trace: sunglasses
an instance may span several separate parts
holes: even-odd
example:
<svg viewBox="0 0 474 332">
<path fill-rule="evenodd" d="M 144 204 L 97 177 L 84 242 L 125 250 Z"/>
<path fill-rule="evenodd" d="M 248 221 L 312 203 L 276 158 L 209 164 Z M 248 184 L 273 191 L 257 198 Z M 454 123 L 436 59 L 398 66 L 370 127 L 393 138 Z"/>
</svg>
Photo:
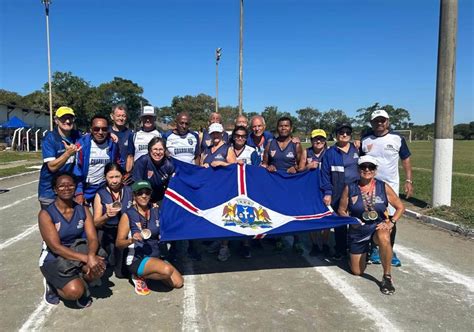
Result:
<svg viewBox="0 0 474 332">
<path fill-rule="evenodd" d="M 150 196 L 151 194 L 151 190 L 147 189 L 142 189 L 134 193 L 137 196 L 144 196 L 142 195 Z"/>
<path fill-rule="evenodd" d="M 371 121 L 374 123 L 384 123 L 388 120 L 387 119 L 383 117 L 379 117 L 374 119 Z"/>
<path fill-rule="evenodd" d="M 340 130 L 339 132 L 338 130 L 338 135 L 342 135 L 341 136 L 345 134 L 349 136 L 353 133 L 352 132 L 351 130 Z"/>
<path fill-rule="evenodd" d="M 312 140 L 316 142 L 326 142 L 326 139 L 323 137 L 314 137 Z"/>
<path fill-rule="evenodd" d="M 103 132 L 108 132 L 108 127 L 93 127 L 92 130 L 93 132 L 97 133 L 102 131 Z"/>
<path fill-rule="evenodd" d="M 239 135 L 235 134 L 234 137 L 236 139 L 245 139 L 248 137 L 245 135 Z"/>
<path fill-rule="evenodd" d="M 368 163 L 363 163 L 358 166 L 360 170 L 367 170 L 372 171 L 376 170 L 376 166 L 374 164 Z"/>
</svg>

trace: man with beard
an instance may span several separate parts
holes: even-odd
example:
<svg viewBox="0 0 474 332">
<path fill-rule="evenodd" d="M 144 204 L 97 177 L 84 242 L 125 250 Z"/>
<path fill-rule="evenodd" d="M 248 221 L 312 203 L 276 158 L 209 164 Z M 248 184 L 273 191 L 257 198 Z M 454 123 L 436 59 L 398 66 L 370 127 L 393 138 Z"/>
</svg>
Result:
<svg viewBox="0 0 474 332">
<path fill-rule="evenodd" d="M 93 202 L 92 201 L 96 193 L 105 182 L 104 168 L 106 164 L 112 162 L 121 163 L 120 153 L 118 145 L 110 138 L 108 121 L 105 116 L 97 115 L 92 118 L 91 123 L 90 134 L 83 136 L 78 142 L 79 149 L 81 149 L 77 155 L 76 162 L 74 169 L 74 175 L 78 177 L 78 183 L 76 191 L 76 201 L 80 204 Z"/>
<path fill-rule="evenodd" d="M 398 163 L 400 159 L 405 173 L 405 179 L 404 191 L 408 199 L 413 193 L 413 183 L 412 170 L 410 158 L 411 154 L 404 138 L 396 133 L 392 132 L 390 129 L 389 114 L 384 110 L 380 109 L 374 111 L 371 115 L 371 124 L 373 132 L 363 137 L 361 141 L 361 153 L 376 158 L 378 165 L 378 170 L 376 178 L 389 184 L 396 194 L 399 195 L 399 172 Z M 375 264 L 381 264 L 378 248 L 374 245 L 370 257 L 370 261 Z M 392 266 L 401 266 L 401 262 L 393 251 L 392 262 Z M 394 245 L 396 233 L 396 226 L 394 226 L 391 232 L 391 245 Z M 395 210 L 390 204 L 388 210 L 390 218 L 394 215 Z"/>
</svg>

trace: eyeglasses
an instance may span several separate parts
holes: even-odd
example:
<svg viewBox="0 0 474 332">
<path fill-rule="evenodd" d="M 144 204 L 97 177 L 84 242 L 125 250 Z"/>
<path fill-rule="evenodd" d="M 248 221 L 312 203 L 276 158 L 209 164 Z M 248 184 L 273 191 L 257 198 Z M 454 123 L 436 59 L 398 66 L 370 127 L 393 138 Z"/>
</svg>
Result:
<svg viewBox="0 0 474 332">
<path fill-rule="evenodd" d="M 373 171 L 377 169 L 376 165 L 369 163 L 363 163 L 358 166 L 360 170 L 366 170 Z"/>
<path fill-rule="evenodd" d="M 135 193 L 136 196 L 141 196 L 145 195 L 146 196 L 150 196 L 151 194 L 151 190 L 147 189 L 142 189 L 136 192 Z"/>
<path fill-rule="evenodd" d="M 312 140 L 315 142 L 322 143 L 326 142 L 326 139 L 323 137 L 314 137 Z"/>
<path fill-rule="evenodd" d="M 101 131 L 104 132 L 108 132 L 108 127 L 93 127 L 92 130 L 97 133 Z"/>
<path fill-rule="evenodd" d="M 340 134 L 341 136 L 345 134 L 349 136 L 353 133 L 352 132 L 351 130 L 341 130 L 337 132 L 339 136 Z"/>
<path fill-rule="evenodd" d="M 75 184 L 62 184 L 57 186 L 57 190 L 64 191 L 62 190 L 74 189 L 76 187 Z"/>
</svg>

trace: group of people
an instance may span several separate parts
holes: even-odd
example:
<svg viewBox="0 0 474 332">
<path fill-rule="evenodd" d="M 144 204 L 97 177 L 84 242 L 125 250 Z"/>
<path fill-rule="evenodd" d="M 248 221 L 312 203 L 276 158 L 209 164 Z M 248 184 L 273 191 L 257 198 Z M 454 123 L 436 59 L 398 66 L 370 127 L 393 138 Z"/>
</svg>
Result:
<svg viewBox="0 0 474 332">
<path fill-rule="evenodd" d="M 119 277 L 131 277 L 138 295 L 150 294 L 146 279 L 161 280 L 172 288 L 183 287 L 183 278 L 172 262 L 177 250 L 176 243 L 164 244 L 159 241 L 159 206 L 174 170 L 173 159 L 205 167 L 218 167 L 238 163 L 265 167 L 270 173 L 279 171 L 294 173 L 308 170 L 320 172 L 322 197 L 324 202 L 340 215 L 357 217 L 361 224 L 335 228 L 335 259 L 342 259 L 349 249 L 351 270 L 357 276 L 365 270 L 367 253 L 372 250 L 371 261 L 382 263 L 384 272 L 381 287 L 383 293 L 390 294 L 395 291 L 391 277 L 392 253 L 396 223 L 404 211 L 403 205 L 398 197 L 398 158 L 401 158 L 407 177 L 405 191 L 409 196 L 413 190 L 408 147 L 403 138 L 389 130 L 389 115 L 383 110 L 374 111 L 371 121 L 373 133 L 356 142 L 352 142 L 352 128 L 350 124 L 339 124 L 336 130 L 336 144 L 328 148 L 326 131 L 317 128 L 311 132 L 311 146 L 304 150 L 299 139 L 292 136 L 293 126 L 291 118 L 283 117 L 278 120 L 275 137 L 266 130 L 265 119 L 258 114 L 249 120 L 244 116 L 236 117 L 235 127 L 230 135 L 224 130 L 220 113 L 210 114 L 208 129 L 199 134 L 190 130 L 191 115 L 183 111 L 176 116 L 174 129 L 162 134 L 156 127 L 156 115 L 153 106 L 144 106 L 141 115 L 141 128 L 135 132 L 126 127 L 128 116 L 125 105 L 116 105 L 108 118 L 98 114 L 91 119 L 89 133 L 82 135 L 74 128 L 75 113 L 70 107 L 60 107 L 55 114 L 56 129 L 48 133 L 43 143 L 43 164 L 40 174 L 38 198 L 40 202 L 39 227 L 44 241 L 39 266 L 44 276 L 46 303 L 58 304 L 60 298 L 76 301 L 79 307 L 87 307 L 92 303 L 87 287 L 100 279 L 108 267 Z M 329 230 L 310 234 L 312 242 L 311 255 L 330 255 Z M 216 253 L 219 261 L 226 261 L 231 255 L 228 241 L 222 240 L 210 244 L 207 252 Z M 201 255 L 197 241 L 188 241 L 187 253 L 191 259 L 200 260 Z M 297 233 L 294 237 L 293 248 L 300 255 L 305 250 Z M 244 240 L 241 247 L 243 257 L 251 258 L 250 241 Z M 280 237 L 273 240 L 276 251 L 284 248 Z M 322 236 L 322 249 L 317 243 L 320 232 Z"/>
</svg>

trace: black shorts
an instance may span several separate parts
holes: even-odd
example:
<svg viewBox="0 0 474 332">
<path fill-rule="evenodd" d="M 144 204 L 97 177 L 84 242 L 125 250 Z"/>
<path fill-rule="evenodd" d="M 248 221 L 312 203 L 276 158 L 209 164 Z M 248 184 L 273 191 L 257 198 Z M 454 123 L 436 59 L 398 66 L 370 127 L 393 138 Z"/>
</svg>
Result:
<svg viewBox="0 0 474 332">
<path fill-rule="evenodd" d="M 46 262 L 40 268 L 40 269 L 47 282 L 49 283 L 57 289 L 62 289 L 71 281 L 75 279 L 81 278 L 81 273 L 79 270 L 74 274 L 70 276 L 65 276 L 60 273 L 57 267 L 58 265 L 54 261 Z"/>
<path fill-rule="evenodd" d="M 141 277 L 143 274 L 144 268 L 147 262 L 151 257 L 147 256 L 144 257 L 135 259 L 136 260 L 132 262 L 132 264 L 127 266 L 128 269 L 131 274 Z"/>
<path fill-rule="evenodd" d="M 368 253 L 369 251 L 371 239 L 376 230 L 378 223 L 370 223 L 372 224 L 358 225 L 350 225 L 348 233 L 349 251 L 352 254 L 361 254 Z"/>
</svg>

